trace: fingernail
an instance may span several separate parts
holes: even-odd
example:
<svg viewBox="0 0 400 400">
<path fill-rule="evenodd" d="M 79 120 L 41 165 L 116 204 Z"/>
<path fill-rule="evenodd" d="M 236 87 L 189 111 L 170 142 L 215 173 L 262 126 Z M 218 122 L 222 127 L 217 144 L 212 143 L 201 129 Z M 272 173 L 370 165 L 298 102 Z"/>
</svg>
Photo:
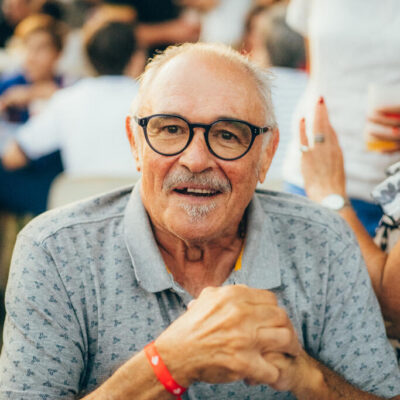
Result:
<svg viewBox="0 0 400 400">
<path fill-rule="evenodd" d="M 323 104 L 324 103 L 324 99 L 323 96 L 320 96 L 318 102 L 319 104 Z"/>
<path fill-rule="evenodd" d="M 392 127 L 392 133 L 395 134 L 400 134 L 400 128 L 398 127 Z"/>
<path fill-rule="evenodd" d="M 300 122 L 303 123 L 305 123 L 305 118 L 303 118 L 305 117 L 301 118 Z"/>
</svg>

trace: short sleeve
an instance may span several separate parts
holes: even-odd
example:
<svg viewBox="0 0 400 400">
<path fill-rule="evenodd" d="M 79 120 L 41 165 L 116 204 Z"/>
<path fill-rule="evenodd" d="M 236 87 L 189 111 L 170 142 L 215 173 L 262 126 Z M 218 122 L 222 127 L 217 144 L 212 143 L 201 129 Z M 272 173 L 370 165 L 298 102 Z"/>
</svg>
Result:
<svg viewBox="0 0 400 400">
<path fill-rule="evenodd" d="M 60 102 L 60 98 L 57 93 L 56 93 L 46 106 L 42 112 L 32 118 L 22 127 L 18 131 L 15 138 L 21 148 L 29 159 L 36 159 L 60 149 L 61 145 L 60 132 L 62 129 L 62 122 L 60 116 L 60 108 L 62 111 L 62 105 Z M 63 112 L 68 114 L 68 109 L 64 109 Z"/>
<path fill-rule="evenodd" d="M 84 374 L 86 362 L 85 357 L 86 350 L 84 336 L 69 298 L 52 257 L 36 242 L 25 236 L 19 235 L 14 253 L 6 294 L 6 307 L 7 313 L 4 330 L 4 343 L 0 359 L 0 398 L 7 400 L 29 400 L 75 399 L 79 391 L 80 382 Z"/>
<path fill-rule="evenodd" d="M 304 37 L 309 36 L 309 23 L 313 0 L 291 0 L 288 6 L 286 19 L 288 24 L 292 29 L 300 34 Z"/>
<path fill-rule="evenodd" d="M 348 382 L 361 389 L 386 398 L 390 398 L 400 394 L 400 374 L 394 351 L 387 338 L 383 320 L 378 302 L 372 288 L 369 276 L 360 252 L 357 246 L 352 243 L 334 261 L 331 265 L 328 281 L 325 324 L 323 337 L 320 346 L 318 357 L 324 364 L 344 377 Z"/>
</svg>

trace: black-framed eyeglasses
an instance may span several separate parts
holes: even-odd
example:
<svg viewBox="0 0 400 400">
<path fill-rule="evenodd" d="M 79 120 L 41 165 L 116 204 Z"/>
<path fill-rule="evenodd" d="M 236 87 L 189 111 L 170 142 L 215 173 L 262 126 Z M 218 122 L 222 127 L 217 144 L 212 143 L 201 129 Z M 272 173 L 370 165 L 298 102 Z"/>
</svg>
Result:
<svg viewBox="0 0 400 400">
<path fill-rule="evenodd" d="M 251 124 L 245 121 L 233 119 L 219 119 L 210 124 L 192 123 L 189 122 L 181 116 L 169 114 L 156 114 L 141 118 L 135 116 L 134 119 L 143 129 L 146 141 L 151 148 L 159 154 L 166 156 L 173 156 L 182 152 L 188 147 L 192 140 L 194 135 L 194 128 L 203 128 L 205 141 L 210 152 L 215 156 L 223 160 L 233 161 L 242 157 L 249 151 L 257 135 L 265 133 L 270 130 L 270 126 L 260 127 Z"/>
</svg>

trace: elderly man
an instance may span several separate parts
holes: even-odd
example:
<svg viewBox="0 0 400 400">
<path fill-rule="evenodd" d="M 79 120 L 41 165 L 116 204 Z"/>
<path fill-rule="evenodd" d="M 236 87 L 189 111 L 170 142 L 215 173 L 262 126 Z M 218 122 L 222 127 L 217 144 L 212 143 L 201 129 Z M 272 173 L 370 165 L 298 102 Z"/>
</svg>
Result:
<svg viewBox="0 0 400 400">
<path fill-rule="evenodd" d="M 338 217 L 303 199 L 279 193 L 254 192 L 257 182 L 264 180 L 278 141 L 268 89 L 268 76 L 237 53 L 224 46 L 197 44 L 171 48 L 148 64 L 131 117 L 127 119 L 128 136 L 143 180 L 132 190 L 127 188 L 57 210 L 40 217 L 21 232 L 14 254 L 6 302 L 8 311 L 0 369 L 0 397 L 10 399 L 173 399 L 183 395 L 182 399 L 356 399 L 400 398 L 400 376 L 393 352 L 387 341 L 378 305 L 359 251 L 349 230 Z"/>
</svg>

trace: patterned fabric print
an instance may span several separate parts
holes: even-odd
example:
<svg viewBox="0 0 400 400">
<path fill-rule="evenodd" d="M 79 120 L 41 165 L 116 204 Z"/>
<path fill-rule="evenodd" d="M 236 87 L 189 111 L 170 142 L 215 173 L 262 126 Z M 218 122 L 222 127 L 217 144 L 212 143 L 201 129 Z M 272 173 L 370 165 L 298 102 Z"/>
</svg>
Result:
<svg viewBox="0 0 400 400">
<path fill-rule="evenodd" d="M 376 241 L 384 251 L 389 251 L 397 242 L 400 238 L 400 162 L 399 162 L 389 167 L 387 171 L 388 177 L 372 191 L 372 195 L 376 202 L 381 205 L 384 212 L 384 214 L 376 233 Z"/>
<path fill-rule="evenodd" d="M 375 241 L 383 251 L 390 252 L 390 251 L 400 239 L 400 162 L 398 162 L 388 168 L 387 171 L 388 178 L 386 179 L 373 190 L 372 195 L 377 202 L 381 205 L 384 212 L 384 215 L 376 232 Z M 391 340 L 391 342 L 396 351 L 398 361 L 400 365 L 400 340 Z"/>
<path fill-rule="evenodd" d="M 19 237 L 14 254 L 6 297 L 7 316 L 3 349 L 0 360 L 0 399 L 33 400 L 73 399 L 91 392 L 111 375 L 119 366 L 161 333 L 169 324 L 185 311 L 191 296 L 175 283 L 166 271 L 152 234 L 137 187 L 129 200 L 129 190 L 122 190 L 44 214 L 23 230 Z M 255 197 L 250 205 L 248 231 L 241 269 L 232 273 L 226 284 L 245 284 L 274 291 L 281 305 L 285 307 L 306 350 L 359 387 L 390 398 L 400 393 L 400 376 L 392 350 L 387 342 L 376 299 L 373 295 L 367 273 L 353 238 L 340 219 L 303 199 L 288 195 L 262 192 Z M 249 387 L 240 382 L 224 385 L 194 384 L 184 396 L 184 400 L 239 399 L 263 400 L 268 399 L 294 399 L 290 393 L 279 393 L 264 385 Z"/>
</svg>

